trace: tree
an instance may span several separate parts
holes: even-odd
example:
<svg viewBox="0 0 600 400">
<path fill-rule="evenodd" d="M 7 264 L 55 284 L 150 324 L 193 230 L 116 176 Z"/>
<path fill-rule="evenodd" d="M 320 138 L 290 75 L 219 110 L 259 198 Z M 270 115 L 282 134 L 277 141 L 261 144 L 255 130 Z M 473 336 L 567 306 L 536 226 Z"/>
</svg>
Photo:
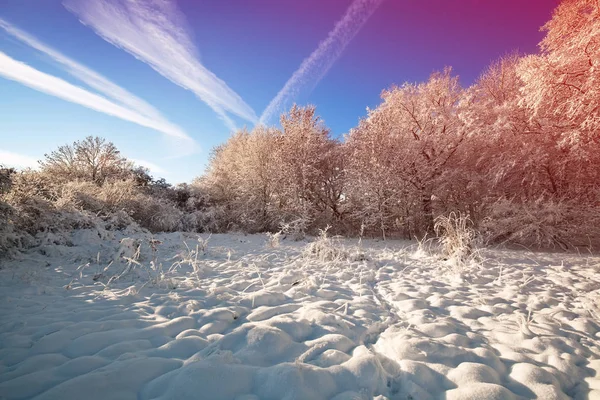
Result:
<svg viewBox="0 0 600 400">
<path fill-rule="evenodd" d="M 313 222 L 318 216 L 325 217 L 326 212 L 339 221 L 343 217 L 339 205 L 343 189 L 343 167 L 341 163 L 341 155 L 338 150 L 340 146 L 339 142 L 330 138 L 330 133 L 316 113 L 316 106 L 301 107 L 294 105 L 287 114 L 281 116 L 282 131 L 277 144 L 277 154 L 278 194 L 285 219 L 302 219 L 306 222 Z"/>
<path fill-rule="evenodd" d="M 225 206 L 231 223 L 238 225 L 250 231 L 258 231 L 271 229 L 277 226 L 276 217 L 273 211 L 275 207 L 273 195 L 276 179 L 274 158 L 276 153 L 276 143 L 279 133 L 275 129 L 259 126 L 251 132 L 245 129 L 236 132 L 227 142 L 213 150 L 206 174 L 196 182 L 209 196 L 214 203 Z"/>
<path fill-rule="evenodd" d="M 374 192 L 382 231 L 394 221 L 406 217 L 400 213 L 403 208 L 412 207 L 412 214 L 420 216 L 414 227 L 421 233 L 431 232 L 433 228 L 433 196 L 438 197 L 444 190 L 442 177 L 464 138 L 465 134 L 459 112 L 464 93 L 458 82 L 458 78 L 451 76 L 451 70 L 447 69 L 442 72 L 433 74 L 425 84 L 408 84 L 382 92 L 383 102 L 362 121 L 357 129 L 351 131 L 348 140 L 351 157 L 357 161 L 353 167 L 354 179 L 363 180 L 374 179 L 366 186 Z M 403 204 L 403 196 L 411 204 Z"/>
<path fill-rule="evenodd" d="M 79 165 L 76 154 L 75 145 L 76 141 L 73 145 L 67 145 L 59 146 L 58 149 L 49 154 L 44 154 L 45 160 L 39 161 L 42 170 L 47 172 L 51 175 L 55 177 L 56 180 L 65 181 L 71 181 L 80 178 L 81 172 L 79 169 Z"/>
<path fill-rule="evenodd" d="M 42 170 L 49 173 L 56 179 L 64 181 L 81 180 L 92 182 L 101 185 L 107 180 L 121 179 L 128 177 L 134 165 L 125 158 L 121 156 L 119 151 L 113 143 L 102 138 L 90 136 L 81 141 L 77 141 L 70 145 L 61 146 L 50 154 L 45 154 L 45 159 L 39 162 Z"/>
<path fill-rule="evenodd" d="M 548 147 L 551 152 L 548 156 L 548 175 L 552 177 L 552 191 L 555 196 L 575 196 L 582 198 L 597 196 L 596 183 L 600 177 L 597 166 L 600 162 L 600 88 L 600 5 L 597 0 L 565 0 L 556 9 L 552 18 L 543 28 L 547 33 L 540 45 L 543 54 L 525 57 L 518 65 L 517 71 L 523 83 L 520 105 L 528 110 L 530 121 L 536 121 L 539 127 L 539 132 L 553 145 Z"/>
<path fill-rule="evenodd" d="M 303 107 L 293 106 L 291 110 L 281 118 L 282 129 L 258 126 L 251 131 L 244 129 L 235 133 L 227 142 L 213 150 L 206 174 L 196 182 L 215 204 L 224 205 L 232 222 L 250 231 L 275 230 L 283 223 L 302 220 L 304 226 L 314 222 L 322 227 L 333 219 L 340 223 L 344 213 L 340 206 L 343 190 L 343 168 L 339 142 L 329 137 L 329 131 L 318 117 L 314 106 Z"/>
<path fill-rule="evenodd" d="M 547 32 L 540 45 L 543 54 L 529 56 L 524 59 L 519 67 L 520 76 L 524 83 L 522 104 L 531 111 L 531 117 L 542 120 L 546 129 L 555 133 L 559 139 L 561 146 L 573 146 L 581 148 L 583 152 L 588 144 L 600 145 L 600 105 L 598 100 L 600 96 L 600 5 L 597 0 L 564 0 L 556 9 L 551 20 L 541 28 Z"/>
<path fill-rule="evenodd" d="M 150 174 L 150 172 L 148 168 L 142 166 L 134 165 L 130 170 L 131 178 L 135 181 L 137 186 L 143 187 L 147 187 L 155 182 L 153 178 Z"/>
<path fill-rule="evenodd" d="M 529 110 L 521 105 L 523 83 L 518 72 L 518 67 L 522 60 L 517 54 L 511 54 L 500 59 L 491 65 L 468 90 L 469 101 L 462 111 L 471 145 L 466 149 L 470 154 L 460 154 L 465 169 L 471 170 L 471 177 L 483 179 L 483 196 L 527 197 L 532 193 L 552 190 L 554 176 L 550 149 L 554 146 L 551 139 L 541 133 L 539 120 L 531 118 Z"/>
<path fill-rule="evenodd" d="M 359 126 L 351 131 L 347 136 L 344 146 L 344 151 L 346 159 L 346 173 L 347 187 L 346 194 L 349 198 L 352 217 L 358 225 L 363 225 L 369 229 L 377 229 L 385 239 L 386 231 L 396 227 L 398 221 L 403 221 L 408 215 L 408 206 L 407 183 L 403 178 L 400 160 L 403 155 L 395 137 L 390 134 L 391 121 L 388 113 L 382 112 L 379 107 L 375 110 L 369 111 L 368 117 L 360 121 Z"/>
</svg>

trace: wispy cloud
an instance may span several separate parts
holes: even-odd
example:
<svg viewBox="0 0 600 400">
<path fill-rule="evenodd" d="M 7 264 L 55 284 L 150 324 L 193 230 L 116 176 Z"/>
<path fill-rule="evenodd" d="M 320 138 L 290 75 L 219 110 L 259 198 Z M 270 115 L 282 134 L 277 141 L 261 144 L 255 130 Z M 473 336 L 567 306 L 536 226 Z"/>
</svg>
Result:
<svg viewBox="0 0 600 400">
<path fill-rule="evenodd" d="M 172 125 L 165 122 L 155 120 L 107 99 L 97 94 L 93 93 L 59 78 L 40 71 L 10 57 L 4 53 L 0 51 L 0 75 L 34 89 L 106 114 L 150 128 L 193 143 L 190 138 L 178 130 L 174 130 Z"/>
<path fill-rule="evenodd" d="M 333 29 L 312 54 L 305 59 L 277 95 L 269 104 L 261 116 L 260 123 L 266 124 L 281 113 L 300 92 L 306 86 L 310 92 L 325 75 L 342 53 L 346 47 L 377 8 L 384 0 L 354 0 L 346 11 L 342 18 L 336 23 Z"/>
<path fill-rule="evenodd" d="M 38 165 L 37 159 L 33 157 L 20 154 L 3 150 L 0 149 L 0 165 L 7 167 L 20 168 L 36 168 Z"/>
<path fill-rule="evenodd" d="M 201 64 L 196 50 L 190 38 L 184 17 L 171 0 L 64 0 L 65 7 L 77 16 L 83 24 L 91 27 L 99 36 L 116 46 L 123 49 L 147 64 L 170 81 L 192 92 L 213 109 L 231 129 L 235 126 L 227 113 L 231 113 L 251 122 L 259 120 L 254 111 L 223 81 Z"/>
<path fill-rule="evenodd" d="M 109 114 L 153 129 L 184 142 L 187 148 L 196 147 L 194 142 L 181 128 L 170 122 L 157 110 L 151 105 L 94 71 L 85 66 L 78 63 L 6 21 L 0 18 L 0 28 L 13 37 L 25 44 L 49 57 L 64 68 L 67 72 L 87 85 L 110 99 L 114 104 L 130 111 L 126 113 L 116 111 Z M 100 97 L 103 101 L 96 107 L 88 103 L 83 104 L 72 97 L 68 100 L 102 112 L 106 109 L 107 99 Z M 27 68 L 20 67 L 15 69 L 14 62 L 10 80 L 22 81 L 15 75 L 18 71 L 25 72 Z M 47 83 L 49 75 L 38 75 L 38 78 L 43 76 Z M 64 96 L 60 96 L 46 89 L 46 93 L 53 94 L 66 99 Z M 8 76 L 10 72 L 6 71 L 3 75 Z M 0 67 L 7 68 L 9 65 Z M 28 86 L 34 87 L 30 83 Z"/>
</svg>

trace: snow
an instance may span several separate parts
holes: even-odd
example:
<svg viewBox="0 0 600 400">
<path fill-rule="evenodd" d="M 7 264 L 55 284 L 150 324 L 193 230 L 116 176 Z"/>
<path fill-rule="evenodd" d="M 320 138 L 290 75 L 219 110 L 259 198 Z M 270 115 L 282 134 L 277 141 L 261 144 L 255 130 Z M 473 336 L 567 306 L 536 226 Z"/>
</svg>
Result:
<svg viewBox="0 0 600 400">
<path fill-rule="evenodd" d="M 482 250 L 478 261 L 458 268 L 409 242 L 364 240 L 334 240 L 320 246 L 284 240 L 273 248 L 267 235 L 215 235 L 201 238 L 187 233 L 151 235 L 140 231 L 102 232 L 86 230 L 72 232 L 71 237 L 54 237 L 16 259 L 3 262 L 0 272 L 0 399 L 185 399 L 414 399 L 600 399 L 600 256 L 561 254 L 495 249 Z M 336 246 L 336 252 L 325 248 L 327 258 L 318 253 L 323 246 Z"/>
</svg>

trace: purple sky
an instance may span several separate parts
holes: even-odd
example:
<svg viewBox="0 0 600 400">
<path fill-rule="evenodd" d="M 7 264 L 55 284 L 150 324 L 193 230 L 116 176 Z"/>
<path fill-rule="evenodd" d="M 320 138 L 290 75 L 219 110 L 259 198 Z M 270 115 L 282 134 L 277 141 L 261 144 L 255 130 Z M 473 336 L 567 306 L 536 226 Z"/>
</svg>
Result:
<svg viewBox="0 0 600 400">
<path fill-rule="evenodd" d="M 351 4 L 352 0 L 202 0 L 179 0 L 173 5 L 178 11 L 171 28 L 183 33 L 186 55 L 194 60 L 192 80 L 168 52 L 172 46 L 157 50 L 152 37 L 142 34 L 131 39 L 129 30 L 112 38 L 102 37 L 102 28 L 111 33 L 115 27 L 100 18 L 97 4 L 121 4 L 122 0 L 66 0 L 75 10 L 70 13 L 60 0 L 0 0 L 0 18 L 65 56 L 99 74 L 155 109 L 150 117 L 104 111 L 26 86 L 18 78 L 0 75 L 0 162 L 6 162 L 9 154 L 23 156 L 25 161 L 38 158 L 56 146 L 79 139 L 88 134 L 103 136 L 114 142 L 127 156 L 155 165 L 155 173 L 175 182 L 189 180 L 201 173 L 212 147 L 227 139 L 231 126 L 252 126 L 300 66 L 327 36 Z M 487 65 L 501 56 L 515 50 L 525 53 L 537 52 L 537 44 L 544 35 L 538 29 L 550 18 L 558 0 L 383 0 L 319 81 L 309 74 L 287 100 L 303 104 L 312 103 L 335 135 L 341 135 L 356 125 L 369 107 L 378 105 L 380 92 L 391 85 L 424 80 L 434 71 L 451 65 L 465 86 L 471 84 Z M 70 73 L 63 64 L 0 29 L 0 52 L 14 60 L 102 96 L 111 97 Z M 148 47 L 155 64 L 123 47 L 141 44 Z M 183 132 L 196 144 L 174 145 L 169 134 Z M 207 83 L 195 73 L 203 69 L 217 78 Z M 9 74 L 21 74 L 20 66 L 11 64 Z M 78 18 L 89 19 L 87 26 L 79 22 Z M 124 37 L 127 43 L 113 43 Z"/>
</svg>

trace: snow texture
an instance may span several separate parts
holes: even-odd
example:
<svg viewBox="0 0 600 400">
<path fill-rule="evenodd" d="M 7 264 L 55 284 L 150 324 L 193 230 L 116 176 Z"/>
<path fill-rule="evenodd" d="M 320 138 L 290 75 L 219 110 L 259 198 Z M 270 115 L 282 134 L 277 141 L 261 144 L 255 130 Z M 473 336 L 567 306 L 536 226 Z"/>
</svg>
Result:
<svg viewBox="0 0 600 400">
<path fill-rule="evenodd" d="M 345 256 L 325 262 L 305 251 L 308 243 L 283 240 L 277 247 L 269 246 L 267 235 L 214 235 L 207 241 L 186 233 L 151 235 L 140 232 L 106 232 L 74 231 L 67 245 L 50 243 L 3 264 L 0 273 L 0 399 L 38 399 L 245 399 L 349 399 L 600 399 L 600 257 L 501 250 L 482 250 L 480 260 L 459 270 L 408 242 L 392 241 L 332 241 Z"/>
</svg>

